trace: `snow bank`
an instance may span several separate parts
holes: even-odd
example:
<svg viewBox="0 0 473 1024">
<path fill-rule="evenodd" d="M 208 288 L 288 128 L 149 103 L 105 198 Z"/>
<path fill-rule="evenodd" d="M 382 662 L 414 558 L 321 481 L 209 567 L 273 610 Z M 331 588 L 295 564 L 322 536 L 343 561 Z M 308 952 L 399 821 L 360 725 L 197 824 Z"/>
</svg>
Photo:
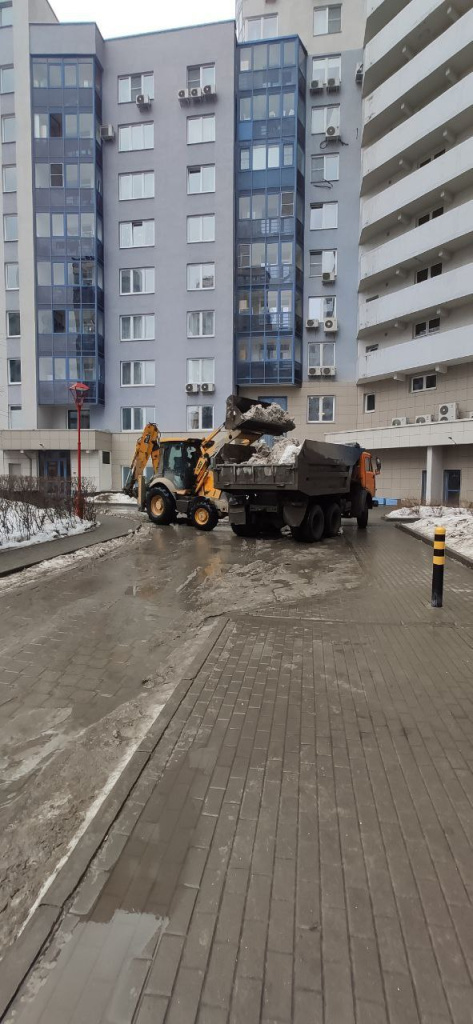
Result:
<svg viewBox="0 0 473 1024">
<path fill-rule="evenodd" d="M 303 444 L 294 438 L 279 438 L 271 448 L 262 441 L 255 448 L 257 449 L 248 461 L 248 464 L 285 465 L 293 465 Z"/>
<path fill-rule="evenodd" d="M 402 507 L 395 509 L 386 516 L 386 518 L 395 520 L 410 519 L 416 518 L 418 519 L 431 518 L 432 516 L 443 517 L 446 515 L 455 516 L 463 514 L 469 511 L 461 508 L 454 509 L 442 506 L 430 506 L 414 505 L 410 507 Z"/>
<path fill-rule="evenodd" d="M 433 541 L 435 528 L 440 525 L 446 528 L 446 539 L 447 549 L 473 559 L 473 510 L 458 508 L 419 506 L 415 506 L 410 509 L 405 508 L 396 510 L 387 517 L 392 520 L 406 520 L 414 515 L 418 516 L 417 522 L 406 523 L 406 528 L 411 532 L 416 535 Z"/>
<path fill-rule="evenodd" d="M 276 403 L 272 403 L 269 407 L 265 407 L 260 404 L 253 405 L 248 411 L 243 414 L 241 418 L 243 422 L 250 420 L 257 419 L 263 423 L 280 425 L 284 424 L 288 430 L 294 428 L 294 421 L 289 417 L 287 412 Z"/>
<path fill-rule="evenodd" d="M 12 548 L 46 542 L 67 536 L 84 533 L 95 525 L 93 522 L 85 521 L 74 515 L 66 517 L 59 517 L 55 509 L 42 509 L 19 502 L 4 500 L 0 524 L 0 552 Z"/>
<path fill-rule="evenodd" d="M 121 492 L 101 492 L 103 493 L 96 494 L 93 499 L 96 504 L 110 504 L 131 505 L 137 507 L 137 499 Z"/>
</svg>

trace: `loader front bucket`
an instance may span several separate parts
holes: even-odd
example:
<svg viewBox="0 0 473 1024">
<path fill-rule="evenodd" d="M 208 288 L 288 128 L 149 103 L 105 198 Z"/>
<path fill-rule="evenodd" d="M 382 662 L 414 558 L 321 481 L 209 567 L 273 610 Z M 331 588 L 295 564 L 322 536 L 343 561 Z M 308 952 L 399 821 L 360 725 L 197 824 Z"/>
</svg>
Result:
<svg viewBox="0 0 473 1024">
<path fill-rule="evenodd" d="M 273 403 L 258 401 L 235 395 L 227 397 L 225 426 L 227 430 L 243 429 L 249 433 L 258 435 L 267 434 L 274 436 L 280 436 L 295 428 L 295 422 L 281 407 Z"/>
</svg>

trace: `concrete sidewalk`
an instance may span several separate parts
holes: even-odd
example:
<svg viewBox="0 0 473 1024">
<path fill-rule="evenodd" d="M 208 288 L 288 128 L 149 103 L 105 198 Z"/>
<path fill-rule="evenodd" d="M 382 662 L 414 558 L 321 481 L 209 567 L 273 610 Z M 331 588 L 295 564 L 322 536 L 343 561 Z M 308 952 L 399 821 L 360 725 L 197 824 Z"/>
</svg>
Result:
<svg viewBox="0 0 473 1024">
<path fill-rule="evenodd" d="M 448 566 L 445 609 L 434 611 L 429 606 L 430 558 L 424 546 L 385 524 L 356 539 L 355 555 L 363 570 L 361 584 L 290 608 L 289 613 L 233 616 L 180 704 L 42 958 L 5 1019 L 20 1024 L 344 1024 L 468 1024 L 473 1020 L 473 672 L 473 576 L 459 564 Z"/>
<path fill-rule="evenodd" d="M 122 537 L 141 524 L 142 518 L 137 515 L 113 515 L 98 511 L 99 518 L 97 526 L 84 533 L 58 539 L 37 544 L 8 549 L 0 552 L 0 577 L 11 575 L 44 561 L 104 542 Z"/>
</svg>

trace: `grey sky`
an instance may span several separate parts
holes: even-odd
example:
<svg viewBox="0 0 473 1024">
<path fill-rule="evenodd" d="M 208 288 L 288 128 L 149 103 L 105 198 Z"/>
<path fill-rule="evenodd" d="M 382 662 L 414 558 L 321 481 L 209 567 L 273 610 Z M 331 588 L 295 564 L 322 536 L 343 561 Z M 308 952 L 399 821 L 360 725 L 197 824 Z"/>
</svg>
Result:
<svg viewBox="0 0 473 1024">
<path fill-rule="evenodd" d="M 193 0 L 173 0 L 169 3 L 164 0 L 141 0 L 135 3 L 125 3 L 121 0 L 50 0 L 51 5 L 60 21 L 96 21 L 104 37 L 134 34 L 233 18 L 235 11 L 235 0 L 201 0 L 197 3 Z M 135 14 L 140 9 L 139 19 Z"/>
</svg>

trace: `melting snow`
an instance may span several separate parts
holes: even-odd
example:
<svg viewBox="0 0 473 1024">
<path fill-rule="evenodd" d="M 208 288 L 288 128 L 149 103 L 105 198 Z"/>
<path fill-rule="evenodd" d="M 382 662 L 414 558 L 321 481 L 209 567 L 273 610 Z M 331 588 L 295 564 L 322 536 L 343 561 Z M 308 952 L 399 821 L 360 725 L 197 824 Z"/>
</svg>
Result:
<svg viewBox="0 0 473 1024">
<path fill-rule="evenodd" d="M 416 522 L 406 524 L 409 531 L 419 536 L 433 540 L 436 526 L 440 525 L 446 528 L 446 539 L 447 549 L 473 559 L 473 510 L 440 506 L 433 507 L 425 506 L 415 506 L 410 508 L 401 508 L 395 510 L 386 517 L 392 520 L 406 520 L 414 516 L 418 517 Z"/>
<path fill-rule="evenodd" d="M 11 501 L 6 509 L 5 517 L 0 524 L 0 551 L 21 546 L 26 546 L 49 541 L 64 537 L 84 533 L 96 524 L 89 521 L 84 521 L 76 516 L 64 518 L 59 518 L 54 510 L 41 510 L 33 507 L 29 531 L 21 514 L 22 503 Z M 40 527 L 37 520 L 42 518 L 41 513 L 44 513 L 44 521 Z"/>
</svg>

